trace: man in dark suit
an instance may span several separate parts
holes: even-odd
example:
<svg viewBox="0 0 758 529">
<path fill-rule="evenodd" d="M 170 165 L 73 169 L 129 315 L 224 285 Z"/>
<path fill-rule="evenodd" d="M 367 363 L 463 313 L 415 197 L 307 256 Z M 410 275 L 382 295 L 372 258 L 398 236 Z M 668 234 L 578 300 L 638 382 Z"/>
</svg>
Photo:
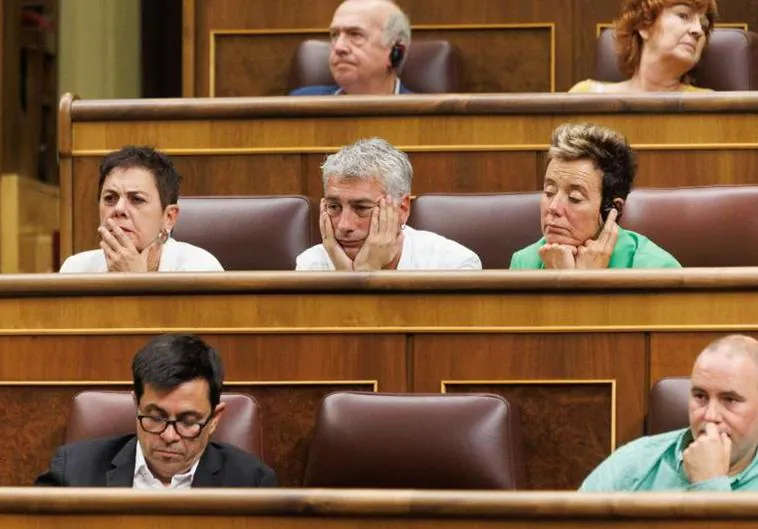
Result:
<svg viewBox="0 0 758 529">
<path fill-rule="evenodd" d="M 411 36 L 410 22 L 400 8 L 391 0 L 345 0 L 335 11 L 330 27 L 330 44 L 329 67 L 336 85 L 308 86 L 294 90 L 290 95 L 385 95 L 411 93 L 400 81 L 397 75 L 398 68 L 403 64 L 410 44 Z"/>
<path fill-rule="evenodd" d="M 132 365 L 135 401 L 137 405 L 136 428 L 138 434 L 82 441 L 59 447 L 48 471 L 37 478 L 36 485 L 84 487 L 130 487 L 138 489 L 209 487 L 242 487 L 277 486 L 275 473 L 251 454 L 227 444 L 208 441 L 225 412 L 225 404 L 220 402 L 223 379 L 223 368 L 219 354 L 197 337 L 190 335 L 164 335 L 152 340 L 135 355 Z"/>
</svg>

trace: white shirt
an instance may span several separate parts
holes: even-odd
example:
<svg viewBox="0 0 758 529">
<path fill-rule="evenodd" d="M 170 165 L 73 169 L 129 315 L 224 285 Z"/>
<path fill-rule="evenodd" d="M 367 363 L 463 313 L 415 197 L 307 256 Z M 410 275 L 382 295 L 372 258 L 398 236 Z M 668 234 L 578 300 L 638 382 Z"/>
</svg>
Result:
<svg viewBox="0 0 758 529">
<path fill-rule="evenodd" d="M 480 259 L 473 251 L 454 241 L 432 232 L 414 229 L 406 225 L 403 231 L 404 237 L 401 255 L 397 268 L 399 270 L 448 270 L 463 269 L 482 270 L 482 265 Z M 336 270 L 322 244 L 318 244 L 301 253 L 296 259 L 296 270 Z"/>
<path fill-rule="evenodd" d="M 169 238 L 163 246 L 158 271 L 183 272 L 223 271 L 223 267 L 213 255 L 205 250 L 190 244 Z M 108 272 L 107 263 L 102 248 L 78 253 L 67 258 L 61 267 L 60 273 L 87 273 Z"/>
<path fill-rule="evenodd" d="M 134 471 L 133 488 L 142 490 L 159 489 L 190 489 L 194 475 L 199 463 L 199 458 L 187 473 L 174 475 L 171 480 L 170 484 L 166 486 L 157 478 L 153 475 L 148 466 L 141 448 L 139 440 L 136 445 L 135 467 Z"/>
</svg>

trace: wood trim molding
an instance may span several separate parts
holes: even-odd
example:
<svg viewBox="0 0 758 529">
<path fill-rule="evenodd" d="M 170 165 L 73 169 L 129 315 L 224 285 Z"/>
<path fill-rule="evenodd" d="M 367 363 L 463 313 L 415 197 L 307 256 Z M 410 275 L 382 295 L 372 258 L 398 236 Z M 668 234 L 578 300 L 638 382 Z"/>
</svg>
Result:
<svg viewBox="0 0 758 529">
<path fill-rule="evenodd" d="M 121 515 L 126 526 L 130 518 L 155 521 L 155 517 L 200 515 L 215 516 L 212 520 L 220 521 L 224 517 L 234 517 L 235 527 L 244 524 L 265 527 L 304 527 L 316 523 L 330 527 L 347 527 L 350 520 L 364 520 L 365 526 L 378 527 L 382 518 L 396 521 L 399 526 L 432 527 L 415 523 L 426 519 L 450 527 L 475 525 L 482 526 L 516 527 L 534 525 L 542 527 L 581 527 L 588 524 L 599 526 L 603 520 L 626 527 L 663 526 L 663 520 L 678 527 L 727 527 L 727 521 L 745 521 L 738 527 L 752 527 L 758 517 L 758 504 L 755 493 L 728 494 L 718 493 L 646 492 L 578 494 L 574 492 L 494 491 L 464 491 L 299 489 L 265 488 L 253 490 L 238 489 L 174 490 L 136 494 L 132 490 L 22 487 L 0 488 L 0 513 L 26 515 L 25 522 L 38 521 L 40 515 L 86 515 L 89 527 L 94 525 L 93 515 Z M 294 525 L 292 519 L 301 519 L 307 523 Z M 326 517 L 339 517 L 329 526 Z M 239 516 L 256 516 L 246 521 Z M 275 519 L 277 515 L 288 518 Z"/>
<path fill-rule="evenodd" d="M 713 92 L 693 94 L 675 92 L 663 94 L 569 94 L 563 93 L 398 95 L 393 97 L 367 96 L 345 98 L 272 96 L 255 98 L 139 99 L 104 100 L 76 100 L 71 103 L 70 115 L 74 123 L 83 122 L 155 121 L 234 120 L 269 118 L 297 118 L 370 116 L 374 117 L 435 115 L 442 116 L 457 115 L 480 116 L 533 114 L 537 117 L 558 115 L 613 114 L 733 114 L 758 113 L 758 92 Z"/>
<path fill-rule="evenodd" d="M 651 293 L 657 291 L 704 292 L 740 290 L 745 293 L 758 292 L 758 267 L 729 267 L 723 268 L 580 270 L 555 270 L 513 271 L 507 270 L 467 271 L 429 271 L 421 275 L 412 271 L 346 272 L 298 272 L 294 271 L 197 273 L 181 272 L 147 273 L 133 276 L 128 274 L 14 274 L 0 275 L 0 299 L 22 295 L 26 297 L 105 296 L 136 296 L 144 294 L 255 294 L 293 293 L 345 295 L 376 292 L 415 293 L 419 292 L 452 293 L 459 295 L 488 293 L 496 296 L 504 292 L 523 293 L 558 291 L 623 291 L 628 294 Z"/>
<path fill-rule="evenodd" d="M 178 333 L 231 335 L 283 335 L 337 334 L 341 335 L 384 334 L 407 334 L 411 335 L 432 334 L 538 334 L 629 333 L 662 332 L 669 333 L 718 332 L 730 333 L 758 332 L 758 324 L 712 325 L 695 324 L 689 325 L 652 325 L 567 326 L 399 326 L 313 327 L 159 327 L 121 328 L 60 328 L 36 329 L 32 328 L 14 329 L 0 329 L 0 336 L 119 336 L 132 335 Z"/>
<path fill-rule="evenodd" d="M 247 381 L 234 380 L 230 381 L 224 380 L 224 387 L 229 388 L 247 386 L 307 386 L 321 385 L 326 386 L 343 385 L 347 386 L 364 385 L 372 386 L 374 392 L 378 392 L 378 380 L 307 380 Z M 8 381 L 0 380 L 0 387 L 61 387 L 84 386 L 110 386 L 117 387 L 128 386 L 130 389 L 134 381 L 129 380 L 121 381 L 89 380 L 18 381 Z"/>
<path fill-rule="evenodd" d="M 194 148 L 180 149 L 166 148 L 160 150 L 169 156 L 220 156 L 235 155 L 246 156 L 250 155 L 313 154 L 327 154 L 336 152 L 342 147 L 334 146 L 317 147 L 288 147 L 274 148 L 268 147 L 258 148 L 254 147 L 244 148 Z M 546 151 L 550 145 L 546 144 L 450 145 L 397 145 L 398 150 L 411 153 L 421 153 L 484 152 L 523 152 Z M 673 143 L 657 144 L 632 144 L 633 149 L 638 152 L 647 151 L 686 151 L 753 150 L 758 149 L 758 143 L 735 143 L 677 144 Z M 109 149 L 83 149 L 72 151 L 72 157 L 101 157 L 113 151 Z"/>
</svg>

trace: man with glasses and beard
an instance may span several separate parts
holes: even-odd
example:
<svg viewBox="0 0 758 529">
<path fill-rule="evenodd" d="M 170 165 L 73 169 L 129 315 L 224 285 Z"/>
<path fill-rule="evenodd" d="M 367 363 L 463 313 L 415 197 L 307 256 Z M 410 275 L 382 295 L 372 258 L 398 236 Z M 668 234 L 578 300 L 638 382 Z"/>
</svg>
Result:
<svg viewBox="0 0 758 529">
<path fill-rule="evenodd" d="M 163 335 L 152 340 L 135 355 L 132 366 L 136 409 L 136 434 L 82 441 L 63 446 L 56 451 L 48 471 L 37 478 L 36 485 L 82 487 L 131 487 L 137 489 L 149 489 L 205 487 L 252 487 L 277 485 L 276 474 L 253 455 L 231 445 L 209 441 L 225 411 L 225 404 L 220 401 L 224 374 L 221 359 L 217 351 L 194 335 Z"/>
</svg>

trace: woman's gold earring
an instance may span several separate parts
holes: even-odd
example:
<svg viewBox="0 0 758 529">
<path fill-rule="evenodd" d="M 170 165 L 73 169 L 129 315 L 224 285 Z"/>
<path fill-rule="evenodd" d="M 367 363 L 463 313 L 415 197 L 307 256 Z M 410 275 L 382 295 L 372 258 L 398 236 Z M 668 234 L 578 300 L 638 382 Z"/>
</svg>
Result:
<svg viewBox="0 0 758 529">
<path fill-rule="evenodd" d="M 164 228 L 162 228 L 159 233 L 159 241 L 161 244 L 165 244 L 169 238 L 169 231 Z"/>
</svg>

